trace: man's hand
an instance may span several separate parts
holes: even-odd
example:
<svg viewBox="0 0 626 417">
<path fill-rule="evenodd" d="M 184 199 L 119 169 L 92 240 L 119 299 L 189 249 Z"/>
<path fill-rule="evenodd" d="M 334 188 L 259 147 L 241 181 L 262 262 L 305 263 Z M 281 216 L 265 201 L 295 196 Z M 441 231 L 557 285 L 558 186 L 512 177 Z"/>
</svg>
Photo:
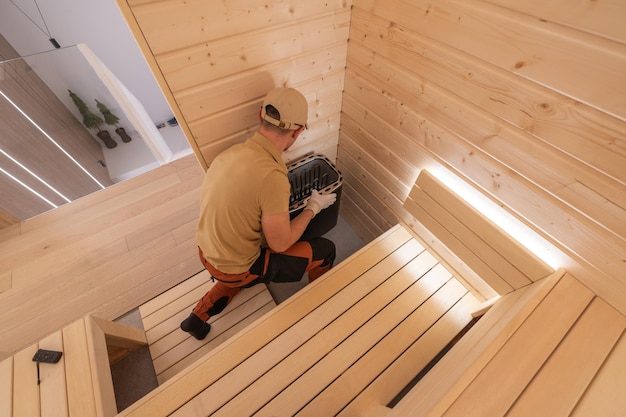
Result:
<svg viewBox="0 0 626 417">
<path fill-rule="evenodd" d="M 326 194 L 321 194 L 316 190 L 314 189 L 307 205 L 305 208 L 311 210 L 315 216 L 322 210 L 332 205 L 336 200 L 336 193 Z"/>
<path fill-rule="evenodd" d="M 336 194 L 321 194 L 314 189 L 307 205 L 302 212 L 291 221 L 289 212 L 267 215 L 262 215 L 261 220 L 263 232 L 269 247 L 276 252 L 280 253 L 286 250 L 297 241 L 299 240 L 312 218 L 304 210 L 309 210 L 313 213 L 313 217 L 322 210 L 333 204 L 336 200 Z"/>
</svg>

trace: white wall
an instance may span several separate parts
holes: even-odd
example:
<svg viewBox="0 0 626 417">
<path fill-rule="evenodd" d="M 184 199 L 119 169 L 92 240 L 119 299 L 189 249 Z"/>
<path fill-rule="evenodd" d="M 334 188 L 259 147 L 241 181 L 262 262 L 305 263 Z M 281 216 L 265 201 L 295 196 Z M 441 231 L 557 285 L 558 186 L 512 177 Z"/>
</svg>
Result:
<svg viewBox="0 0 626 417">
<path fill-rule="evenodd" d="M 115 1 L 111 0 L 6 0 L 0 2 L 0 33 L 22 57 L 55 49 L 48 39 L 52 37 L 63 47 L 84 43 L 141 103 L 151 120 L 156 124 L 169 120 L 173 114 L 140 51 Z M 168 128 L 163 132 L 175 155 L 185 155 L 188 145 L 180 128 Z"/>
<path fill-rule="evenodd" d="M 62 47 L 85 43 L 90 49 L 143 104 L 146 110 L 155 122 L 164 121 L 172 117 L 172 113 L 120 12 L 114 0 L 11 0 L 5 0 L 0 3 L 0 32 L 18 52 L 22 56 L 54 49 L 45 34 L 21 12 L 14 4 L 24 11 L 39 26 L 45 30 L 46 25 L 53 38 L 57 40 Z M 44 24 L 37 9 L 37 4 L 45 20 Z"/>
</svg>

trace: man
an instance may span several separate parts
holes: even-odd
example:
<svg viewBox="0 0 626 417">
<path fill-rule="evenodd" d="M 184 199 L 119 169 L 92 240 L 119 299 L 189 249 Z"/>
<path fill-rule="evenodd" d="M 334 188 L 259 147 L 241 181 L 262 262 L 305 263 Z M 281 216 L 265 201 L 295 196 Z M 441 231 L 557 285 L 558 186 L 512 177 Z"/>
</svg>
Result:
<svg viewBox="0 0 626 417">
<path fill-rule="evenodd" d="M 305 242 L 299 240 L 312 218 L 335 202 L 336 194 L 323 195 L 314 190 L 306 208 L 291 221 L 289 211 L 290 186 L 287 176 L 288 172 L 280 154 L 289 148 L 307 127 L 308 105 L 304 96 L 295 89 L 282 87 L 271 90 L 265 98 L 260 113 L 260 124 L 257 132 L 245 142 L 231 147 L 216 157 L 207 171 L 201 190 L 201 212 L 196 234 L 201 262 L 217 282 L 197 304 L 188 318 L 179 326 L 198 340 L 204 339 L 211 329 L 206 320 L 222 311 L 241 289 L 261 283 L 299 281 L 305 272 L 309 272 L 309 283 L 331 268 L 335 258 L 335 247 L 332 241 L 324 238 L 315 238 Z"/>
</svg>

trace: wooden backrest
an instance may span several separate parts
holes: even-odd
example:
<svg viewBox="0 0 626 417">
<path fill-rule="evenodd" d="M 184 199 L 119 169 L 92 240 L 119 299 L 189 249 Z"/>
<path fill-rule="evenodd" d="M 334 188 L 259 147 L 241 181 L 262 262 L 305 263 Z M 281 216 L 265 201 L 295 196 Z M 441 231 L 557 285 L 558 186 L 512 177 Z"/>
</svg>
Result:
<svg viewBox="0 0 626 417">
<path fill-rule="evenodd" d="M 626 401 L 622 394 L 626 388 L 626 382 L 623 377 L 626 360 L 626 317 L 595 295 L 574 277 L 561 270 L 548 277 L 502 297 L 436 366 L 388 413 L 387 417 L 414 416 L 476 417 L 481 416 L 622 416 Z"/>
<path fill-rule="evenodd" d="M 436 236 L 448 248 L 464 262 L 493 289 L 500 295 L 506 294 L 540 279 L 552 273 L 553 269 L 450 189 L 426 170 L 422 170 L 404 205 L 405 209 Z"/>
</svg>

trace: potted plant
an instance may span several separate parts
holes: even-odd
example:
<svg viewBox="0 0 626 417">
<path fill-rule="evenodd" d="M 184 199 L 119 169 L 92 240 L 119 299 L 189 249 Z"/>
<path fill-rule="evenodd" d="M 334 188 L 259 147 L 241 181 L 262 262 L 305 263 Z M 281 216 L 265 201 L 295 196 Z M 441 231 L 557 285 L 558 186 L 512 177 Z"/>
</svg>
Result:
<svg viewBox="0 0 626 417">
<path fill-rule="evenodd" d="M 103 116 L 106 124 L 111 125 L 116 127 L 115 131 L 121 138 L 124 143 L 129 143 L 132 139 L 126 132 L 124 128 L 118 126 L 119 118 L 109 110 L 107 106 L 96 99 L 97 107 Z"/>
<path fill-rule="evenodd" d="M 104 120 L 92 112 L 83 101 L 80 97 L 78 97 L 75 93 L 68 89 L 69 94 L 72 100 L 77 107 L 83 118 L 83 124 L 88 128 L 97 130 L 96 134 L 104 143 L 108 149 L 116 148 L 117 144 L 112 138 L 109 132 L 100 128 L 104 124 Z"/>
</svg>

